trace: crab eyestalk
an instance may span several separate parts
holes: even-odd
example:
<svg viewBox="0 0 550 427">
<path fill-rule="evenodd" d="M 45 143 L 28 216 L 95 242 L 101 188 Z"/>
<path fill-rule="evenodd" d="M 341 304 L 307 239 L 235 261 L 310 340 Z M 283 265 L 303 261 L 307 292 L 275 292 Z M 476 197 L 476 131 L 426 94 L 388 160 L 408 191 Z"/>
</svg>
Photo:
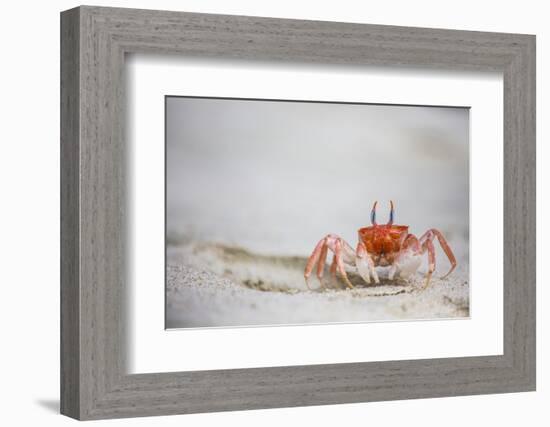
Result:
<svg viewBox="0 0 550 427">
<path fill-rule="evenodd" d="M 394 220 L 394 206 L 393 201 L 390 200 L 390 209 L 389 220 L 387 224 L 389 226 L 391 226 L 393 224 Z"/>
<path fill-rule="evenodd" d="M 375 201 L 372 208 L 371 213 L 371 223 L 374 227 L 375 226 L 377 225 L 376 220 L 376 211 L 377 201 Z"/>
</svg>

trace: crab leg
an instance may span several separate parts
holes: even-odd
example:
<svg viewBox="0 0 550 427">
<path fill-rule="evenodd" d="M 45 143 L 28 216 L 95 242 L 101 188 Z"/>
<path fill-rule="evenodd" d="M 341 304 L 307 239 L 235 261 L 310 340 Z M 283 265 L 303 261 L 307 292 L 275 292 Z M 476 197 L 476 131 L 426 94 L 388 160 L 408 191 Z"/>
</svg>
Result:
<svg viewBox="0 0 550 427">
<path fill-rule="evenodd" d="M 427 238 L 422 245 L 423 251 L 427 250 L 428 254 L 428 258 L 429 266 L 425 284 L 424 285 L 424 289 L 428 287 L 431 277 L 435 269 L 435 249 L 433 245 L 432 238 Z"/>
<path fill-rule="evenodd" d="M 391 281 L 395 280 L 394 279 L 394 277 L 397 271 L 397 267 L 394 263 L 393 265 L 391 265 L 388 275 L 388 279 Z"/>
<path fill-rule="evenodd" d="M 329 248 L 333 253 L 333 257 L 332 264 L 330 268 L 331 273 L 334 277 L 338 271 L 347 286 L 353 288 L 352 284 L 349 280 L 346 273 L 344 263 L 354 265 L 356 256 L 352 248 L 343 239 L 333 234 L 329 234 L 319 241 L 309 258 L 304 272 L 304 276 L 308 289 L 312 289 L 309 285 L 309 278 L 317 263 L 317 269 L 316 273 L 322 287 L 324 287 L 322 279 Z"/>
<path fill-rule="evenodd" d="M 402 247 L 396 261 L 392 266 L 389 273 L 389 279 L 393 280 L 394 275 L 398 270 L 401 277 L 407 277 L 416 272 L 420 263 L 420 256 L 425 253 L 417 237 L 412 234 L 407 234 L 402 244 Z"/>
<path fill-rule="evenodd" d="M 324 269 L 326 261 L 328 249 L 328 245 L 325 243 L 322 247 L 320 255 L 317 266 L 317 276 L 320 283 L 321 287 L 325 287 L 324 286 L 322 279 L 324 273 Z"/>
<path fill-rule="evenodd" d="M 332 277 L 335 278 L 337 269 L 337 264 L 336 255 L 333 255 L 332 262 L 330 268 L 330 272 Z"/>
<path fill-rule="evenodd" d="M 434 235 L 438 239 L 439 243 L 449 260 L 451 264 L 451 268 L 442 278 L 446 277 L 457 267 L 457 262 L 455 257 L 451 249 L 446 240 L 440 231 L 436 229 L 430 229 L 420 238 L 420 242 L 423 242 L 424 240 L 428 240 L 432 241 L 434 239 Z"/>
<path fill-rule="evenodd" d="M 379 283 L 379 279 L 372 258 L 368 252 L 365 246 L 362 242 L 359 242 L 357 246 L 356 253 L 356 264 L 359 274 L 367 284 L 370 284 L 370 276 L 372 275 L 375 283 Z"/>
<path fill-rule="evenodd" d="M 326 247 L 326 237 L 318 242 L 315 248 L 309 258 L 306 265 L 304 275 L 306 286 L 311 290 L 308 279 L 315 265 L 319 259 L 323 250 L 323 247 Z"/>
<path fill-rule="evenodd" d="M 334 251 L 337 263 L 337 269 L 342 277 L 342 278 L 346 284 L 349 288 L 354 288 L 354 287 L 347 276 L 347 274 L 344 267 L 343 258 L 342 243 L 341 239 L 338 238 L 335 242 L 334 247 L 335 251 Z"/>
<path fill-rule="evenodd" d="M 411 234 L 408 234 L 405 239 L 403 243 L 403 248 L 404 250 L 408 249 L 412 249 L 416 254 L 420 254 L 422 253 L 422 249 L 418 239 L 415 235 Z"/>
</svg>

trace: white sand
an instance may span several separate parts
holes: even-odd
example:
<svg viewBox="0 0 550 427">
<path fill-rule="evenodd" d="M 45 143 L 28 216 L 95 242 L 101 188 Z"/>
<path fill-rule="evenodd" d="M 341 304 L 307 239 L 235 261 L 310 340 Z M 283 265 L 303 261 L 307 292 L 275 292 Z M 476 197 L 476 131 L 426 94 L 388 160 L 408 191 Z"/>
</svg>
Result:
<svg viewBox="0 0 550 427">
<path fill-rule="evenodd" d="M 325 274 L 327 290 L 320 289 L 315 277 L 310 282 L 317 289 L 307 290 L 303 277 L 303 269 L 307 259 L 300 257 L 265 256 L 221 245 L 190 242 L 168 247 L 167 288 L 167 328 L 238 326 L 371 321 L 468 317 L 469 313 L 469 292 L 467 263 L 461 263 L 449 278 L 442 280 L 438 278 L 444 270 L 435 275 L 429 287 L 423 291 L 423 276 L 420 271 L 410 282 L 383 279 L 379 285 L 367 285 L 350 270 L 350 278 L 355 287 L 352 291 L 344 288 L 340 280 L 332 281 L 329 274 Z M 384 277 L 384 269 L 379 269 L 380 274 Z"/>
</svg>

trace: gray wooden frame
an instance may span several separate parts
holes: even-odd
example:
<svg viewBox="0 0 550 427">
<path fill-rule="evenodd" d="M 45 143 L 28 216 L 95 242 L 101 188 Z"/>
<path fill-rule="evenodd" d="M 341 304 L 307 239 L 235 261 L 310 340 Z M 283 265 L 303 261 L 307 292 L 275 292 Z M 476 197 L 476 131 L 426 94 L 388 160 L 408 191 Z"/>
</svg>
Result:
<svg viewBox="0 0 550 427">
<path fill-rule="evenodd" d="M 61 413 L 79 419 L 93 419 L 205 412 L 492 393 L 528 391 L 535 389 L 535 36 L 525 35 L 263 18 L 84 6 L 61 13 Z M 504 73 L 504 355 L 492 356 L 397 361 L 128 375 L 125 370 L 125 299 L 126 265 L 124 99 L 124 57 L 129 52 L 169 53 L 183 55 L 357 65 L 368 64 L 460 70 L 490 70 Z"/>
</svg>

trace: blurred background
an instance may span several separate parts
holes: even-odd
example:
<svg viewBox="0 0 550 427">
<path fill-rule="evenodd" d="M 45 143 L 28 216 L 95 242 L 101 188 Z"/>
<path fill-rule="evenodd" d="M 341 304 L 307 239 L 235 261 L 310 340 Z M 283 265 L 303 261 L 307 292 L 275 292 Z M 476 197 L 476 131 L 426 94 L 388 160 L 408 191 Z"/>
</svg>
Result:
<svg viewBox="0 0 550 427">
<path fill-rule="evenodd" d="M 374 201 L 379 200 L 378 223 L 387 222 L 390 198 L 396 204 L 395 223 L 411 226 L 410 231 L 419 236 L 430 227 L 438 228 L 447 236 L 458 256 L 467 256 L 469 225 L 469 110 L 465 108 L 222 99 L 166 97 L 166 182 L 167 244 L 177 246 L 181 241 L 215 242 L 243 248 L 260 254 L 308 256 L 318 240 L 329 232 L 339 234 L 354 247 L 357 240 L 357 229 L 370 224 L 369 214 Z"/>
</svg>

